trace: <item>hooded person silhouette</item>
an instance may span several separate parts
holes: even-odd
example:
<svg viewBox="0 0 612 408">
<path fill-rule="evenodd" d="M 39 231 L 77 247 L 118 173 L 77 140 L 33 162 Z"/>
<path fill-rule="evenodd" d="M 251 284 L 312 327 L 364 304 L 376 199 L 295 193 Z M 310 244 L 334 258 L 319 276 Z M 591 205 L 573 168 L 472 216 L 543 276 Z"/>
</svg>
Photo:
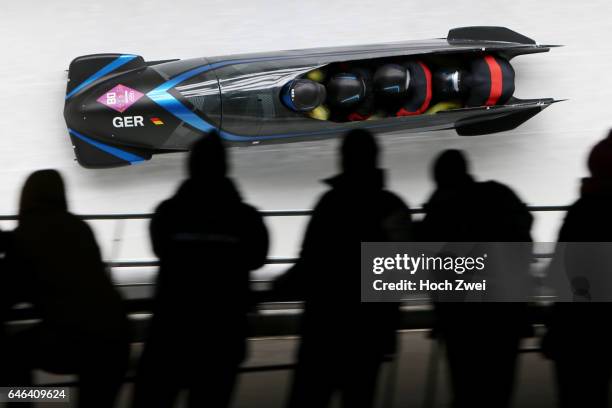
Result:
<svg viewBox="0 0 612 408">
<path fill-rule="evenodd" d="M 129 350 L 129 341 L 126 316 L 121 298 L 104 266 L 98 246 L 89 226 L 68 211 L 63 181 L 56 170 L 41 170 L 31 174 L 26 181 L 21 194 L 18 226 L 14 232 L 13 248 L 9 255 L 14 284 L 12 289 L 14 302 L 31 302 L 41 317 L 41 322 L 9 339 L 9 358 L 2 363 L 12 374 L 16 385 L 27 385 L 30 370 L 40 368 L 51 372 L 77 374 L 79 378 L 78 407 L 111 407 L 123 381 Z"/>
<path fill-rule="evenodd" d="M 469 172 L 469 165 L 462 151 L 450 149 L 441 153 L 433 163 L 432 175 L 437 187 L 424 207 L 426 215 L 419 227 L 419 240 L 430 242 L 471 242 L 475 254 L 495 253 L 501 260 L 494 265 L 488 259 L 486 272 L 498 277 L 504 277 L 506 282 L 527 281 L 531 249 L 530 229 L 532 217 L 524 203 L 506 186 L 495 181 L 477 182 Z M 434 304 L 436 319 L 434 333 L 444 343 L 450 372 L 454 408 L 494 407 L 503 408 L 509 405 L 512 392 L 519 341 L 522 336 L 529 333 L 525 303 L 460 303 L 439 301 Z M 518 248 L 504 246 L 509 242 L 517 243 L 527 242 Z M 518 262 L 512 261 L 518 249 Z"/>
<path fill-rule="evenodd" d="M 344 137 L 340 149 L 341 173 L 324 181 L 332 188 L 318 200 L 306 230 L 299 261 L 277 284 L 277 290 L 282 291 L 284 287 L 298 288 L 298 296 L 306 301 L 301 324 L 301 341 L 297 357 L 298 363 L 289 400 L 289 407 L 327 407 L 335 393 L 340 393 L 344 407 L 372 407 L 379 368 L 384 356 L 394 352 L 399 305 L 390 303 L 360 303 L 360 284 L 359 243 L 369 241 L 410 241 L 412 237 L 410 211 L 398 196 L 385 189 L 383 172 L 378 166 L 379 149 L 373 134 L 364 130 L 352 130 Z"/>
<path fill-rule="evenodd" d="M 603 408 L 609 406 L 609 385 L 612 374 L 612 330 L 606 322 L 612 312 L 612 277 L 609 272 L 612 265 L 611 244 L 612 238 L 612 144 L 612 130 L 606 138 L 596 144 L 591 151 L 587 162 L 590 176 L 582 180 L 580 197 L 569 209 L 559 233 L 557 249 L 552 265 L 562 265 L 569 286 L 573 295 L 574 303 L 556 303 L 543 344 L 544 353 L 555 361 L 559 401 L 562 408 L 578 407 Z"/>
<path fill-rule="evenodd" d="M 268 247 L 268 234 L 260 214 L 253 207 L 244 203 L 233 182 L 227 175 L 228 165 L 225 148 L 218 134 L 210 133 L 196 142 L 187 163 L 189 177 L 179 188 L 175 195 L 158 206 L 150 225 L 151 243 L 160 263 L 156 286 L 151 327 L 137 374 L 134 401 L 134 407 L 159 408 L 172 407 L 181 389 L 188 391 L 190 407 L 224 407 L 229 405 L 238 367 L 246 356 L 247 313 L 252 305 L 248 274 L 265 263 Z"/>
<path fill-rule="evenodd" d="M 530 230 L 533 218 L 525 205 L 509 187 L 495 181 L 476 182 L 469 171 L 469 164 L 463 152 L 455 149 L 444 150 L 435 160 L 432 169 L 432 175 L 437 187 L 425 206 L 426 214 L 423 223 L 423 241 L 465 242 L 531 242 Z"/>
<path fill-rule="evenodd" d="M 468 184 L 473 181 L 473 180 L 468 171 L 468 164 L 464 155 L 461 151 L 452 149 L 443 151 L 434 163 L 433 172 L 433 177 L 438 189 L 457 188 Z"/>
</svg>

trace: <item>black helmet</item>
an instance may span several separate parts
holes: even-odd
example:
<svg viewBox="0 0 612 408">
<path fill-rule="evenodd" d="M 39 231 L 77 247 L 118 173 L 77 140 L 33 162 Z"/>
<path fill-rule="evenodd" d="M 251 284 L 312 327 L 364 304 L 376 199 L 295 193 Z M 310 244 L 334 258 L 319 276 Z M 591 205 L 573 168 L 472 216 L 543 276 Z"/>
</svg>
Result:
<svg viewBox="0 0 612 408">
<path fill-rule="evenodd" d="M 515 89 L 515 72 L 508 60 L 497 56 L 489 55 L 485 55 L 473 59 L 470 63 L 469 79 L 465 82 L 467 86 L 466 98 L 465 102 L 467 106 L 483 106 L 504 105 L 512 96 Z"/>
<path fill-rule="evenodd" d="M 404 93 L 408 90 L 410 83 L 410 73 L 408 69 L 397 64 L 388 64 L 379 68 L 374 75 L 374 86 L 377 93 L 388 95 L 399 95 Z"/>
<path fill-rule="evenodd" d="M 326 97 L 326 91 L 324 86 L 311 80 L 305 79 L 296 79 L 285 85 L 281 91 L 281 98 L 284 104 L 290 109 L 297 112 L 308 112 L 314 109 L 323 103 Z"/>
<path fill-rule="evenodd" d="M 465 75 L 461 70 L 452 68 L 443 68 L 434 72 L 433 79 L 433 90 L 434 96 L 438 99 L 454 99 L 459 97 L 463 94 Z"/>
<path fill-rule="evenodd" d="M 366 88 L 364 80 L 360 75 L 351 73 L 340 73 L 331 77 L 327 84 L 327 95 L 329 104 L 335 107 L 342 108 L 348 108 L 353 107 L 361 102 L 365 97 Z"/>
</svg>

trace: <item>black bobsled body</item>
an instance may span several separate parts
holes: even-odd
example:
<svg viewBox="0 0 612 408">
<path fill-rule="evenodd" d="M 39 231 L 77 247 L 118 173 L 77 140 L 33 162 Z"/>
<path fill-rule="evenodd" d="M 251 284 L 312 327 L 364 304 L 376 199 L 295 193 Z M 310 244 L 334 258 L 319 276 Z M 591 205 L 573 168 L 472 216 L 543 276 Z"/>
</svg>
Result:
<svg viewBox="0 0 612 408">
<path fill-rule="evenodd" d="M 460 135 L 477 135 L 513 129 L 554 102 L 551 98 L 521 100 L 514 97 L 501 106 L 462 107 L 429 114 L 401 117 L 387 117 L 364 121 L 346 121 L 318 120 L 290 109 L 282 102 L 280 92 L 286 84 L 311 72 L 337 64 L 375 64 L 417 58 L 436 64 L 440 60 L 462 60 L 485 54 L 497 55 L 508 60 L 518 55 L 549 51 L 550 46 L 538 45 L 528 38 L 507 29 L 496 27 L 470 27 L 451 30 L 446 39 L 359 46 L 297 50 L 233 56 L 147 62 L 142 57 L 128 54 L 100 54 L 78 57 L 70 65 L 64 114 L 78 162 L 85 167 L 110 167 L 141 162 L 158 153 L 187 150 L 204 133 L 216 129 L 225 141 L 231 144 L 245 145 L 265 143 L 282 143 L 334 137 L 354 127 L 365 127 L 379 132 L 398 131 L 423 131 L 455 128 Z"/>
</svg>

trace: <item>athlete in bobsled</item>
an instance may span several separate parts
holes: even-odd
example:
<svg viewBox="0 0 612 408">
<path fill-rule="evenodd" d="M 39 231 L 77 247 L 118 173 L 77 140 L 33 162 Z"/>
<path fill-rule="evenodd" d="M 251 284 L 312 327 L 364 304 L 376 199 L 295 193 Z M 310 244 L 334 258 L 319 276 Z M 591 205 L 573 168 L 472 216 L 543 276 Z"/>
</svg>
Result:
<svg viewBox="0 0 612 408">
<path fill-rule="evenodd" d="M 514 90 L 514 70 L 508 61 L 500 57 L 485 55 L 474 58 L 464 67 L 440 67 L 433 72 L 424 62 L 418 60 L 401 63 L 391 63 L 380 66 L 372 76 L 372 69 L 362 67 L 350 68 L 331 76 L 324 84 L 311 79 L 300 79 L 292 81 L 283 91 L 284 104 L 297 112 L 309 113 L 311 117 L 324 120 L 331 119 L 335 121 L 356 121 L 367 120 L 373 117 L 410 116 L 432 113 L 453 108 L 503 105 L 512 97 Z"/>
<path fill-rule="evenodd" d="M 515 89 L 514 83 L 515 73 L 510 63 L 506 60 L 500 57 L 489 55 L 485 55 L 474 59 L 469 62 L 467 69 L 453 67 L 441 68 L 434 73 L 434 93 L 438 100 L 456 100 L 469 107 L 504 105 L 512 96 Z"/>
<path fill-rule="evenodd" d="M 432 76 L 429 67 L 420 61 L 411 61 L 401 64 L 388 64 L 384 65 L 377 70 L 374 77 L 374 85 L 378 98 L 389 113 L 389 116 L 411 116 L 425 113 L 428 108 L 432 98 Z"/>
<path fill-rule="evenodd" d="M 284 104 L 294 111 L 306 113 L 315 119 L 326 120 L 330 119 L 338 122 L 367 120 L 374 110 L 374 95 L 370 70 L 362 67 L 352 68 L 342 67 L 346 69 L 332 75 L 323 83 L 316 81 L 323 81 L 324 74 L 320 71 L 308 76 L 307 78 L 295 80 L 288 84 L 281 92 Z"/>
<path fill-rule="evenodd" d="M 326 105 L 326 114 L 321 117 L 317 115 L 311 116 L 325 120 L 329 119 L 340 122 L 369 120 L 374 115 L 378 118 L 386 116 L 404 116 L 421 114 L 427 109 L 431 96 L 431 75 L 429 70 L 421 61 L 402 65 L 389 64 L 377 69 L 373 75 L 372 69 L 365 67 L 353 67 L 343 66 L 341 70 L 333 75 L 323 84 L 307 79 L 292 82 L 283 92 L 283 98 L 288 100 L 284 104 L 295 111 L 312 112 Z M 306 106 L 305 110 L 300 110 L 299 106 Z M 391 108 L 397 104 L 402 105 L 398 108 Z M 390 114 L 389 109 L 395 110 Z"/>
<path fill-rule="evenodd" d="M 403 64 L 388 64 L 379 68 L 374 77 L 374 86 L 380 100 L 385 101 L 391 108 L 391 113 L 395 112 L 395 116 L 411 116 L 426 113 L 433 113 L 450 108 L 503 105 L 511 98 L 514 92 L 514 85 L 515 73 L 509 62 L 503 58 L 489 55 L 485 55 L 471 60 L 466 68 L 456 67 L 441 67 L 432 74 L 429 67 L 420 61 L 416 61 Z"/>
</svg>

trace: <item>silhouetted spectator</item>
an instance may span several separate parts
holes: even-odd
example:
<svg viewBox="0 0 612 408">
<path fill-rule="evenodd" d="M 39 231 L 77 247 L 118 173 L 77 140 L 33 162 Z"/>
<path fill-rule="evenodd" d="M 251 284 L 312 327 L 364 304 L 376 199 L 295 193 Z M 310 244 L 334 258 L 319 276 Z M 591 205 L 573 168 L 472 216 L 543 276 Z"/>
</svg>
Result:
<svg viewBox="0 0 612 408">
<path fill-rule="evenodd" d="M 8 346 L 6 336 L 7 335 L 5 326 L 11 307 L 14 303 L 12 292 L 14 289 L 14 284 L 11 280 L 13 275 L 7 268 L 6 256 L 10 243 L 12 234 L 4 231 L 0 231 L 0 361 L 4 360 L 4 353 Z M 0 384 L 6 384 L 11 378 L 5 378 L 9 373 L 0 368 Z"/>
<path fill-rule="evenodd" d="M 561 408 L 578 407 L 600 408 L 609 407 L 609 385 L 612 373 L 612 331 L 609 321 L 612 311 L 610 283 L 612 228 L 612 131 L 607 137 L 594 146 L 588 159 L 588 167 L 592 176 L 583 179 L 580 197 L 569 209 L 559 234 L 559 242 L 555 261 L 559 261 L 564 268 L 573 293 L 573 298 L 580 303 L 559 303 L 555 305 L 543 346 L 546 354 L 555 360 L 560 404 Z M 598 241 L 606 244 L 597 245 Z"/>
<path fill-rule="evenodd" d="M 128 327 L 121 297 L 113 285 L 104 265 L 94 236 L 88 225 L 68 211 L 62 178 L 56 170 L 42 170 L 31 173 L 22 190 L 19 213 L 19 223 L 14 233 L 14 248 L 9 255 L 12 270 L 16 283 L 11 289 L 14 301 L 31 303 L 41 318 L 41 323 L 9 337 L 9 347 L 0 367 L 7 370 L 12 381 L 10 385 L 28 386 L 32 369 L 39 368 L 56 373 L 77 374 L 79 382 L 78 407 L 112 407 L 123 380 L 129 353 Z"/>
<path fill-rule="evenodd" d="M 394 352 L 399 305 L 391 303 L 360 303 L 360 267 L 359 260 L 360 242 L 373 241 L 410 241 L 412 237 L 410 211 L 399 197 L 384 188 L 384 171 L 378 168 L 378 146 L 372 134 L 363 130 L 354 130 L 347 134 L 341 146 L 341 174 L 324 181 L 332 188 L 319 199 L 306 231 L 299 262 L 277 284 L 278 290 L 288 287 L 298 287 L 306 303 L 301 325 L 301 342 L 298 354 L 298 362 L 289 403 L 290 407 L 326 408 L 336 391 L 341 394 L 344 407 L 372 407 L 379 368 L 385 355 Z"/>
<path fill-rule="evenodd" d="M 441 153 L 434 162 L 432 174 L 437 188 L 425 205 L 426 215 L 422 224 L 421 240 L 426 241 L 461 242 L 522 242 L 531 241 L 530 229 L 532 222 L 532 217 L 526 206 L 509 187 L 495 181 L 476 182 L 470 174 L 467 161 L 462 151 L 450 149 Z"/>
<path fill-rule="evenodd" d="M 188 162 L 189 178 L 180 187 L 175 195 L 158 206 L 150 226 L 153 249 L 160 261 L 154 305 L 152 325 L 138 372 L 134 406 L 143 408 L 172 407 L 180 390 L 189 390 L 189 407 L 224 407 L 229 404 L 238 369 L 246 354 L 247 314 L 251 306 L 249 272 L 265 264 L 268 247 L 268 234 L 260 214 L 252 207 L 244 203 L 232 180 L 227 176 L 228 168 L 225 147 L 216 132 L 205 136 L 194 145 Z"/>
<path fill-rule="evenodd" d="M 454 408 L 494 407 L 499 408 L 508 407 L 512 393 L 517 355 L 520 338 L 529 332 L 525 314 L 526 305 L 522 303 L 471 303 L 437 302 L 435 306 L 436 324 L 433 333 L 444 341 L 450 372 Z M 426 215 L 419 227 L 419 240 L 437 242 L 474 242 L 474 252 L 478 257 L 491 250 L 502 255 L 502 259 L 511 257 L 517 248 L 495 243 L 512 242 L 531 242 L 530 230 L 532 217 L 527 208 L 510 188 L 495 181 L 478 182 L 470 175 L 467 162 L 462 151 L 446 149 L 434 162 L 433 175 L 437 188 L 425 206 Z M 507 282 L 515 280 L 527 281 L 531 243 L 519 249 L 518 267 L 505 268 L 503 260 L 495 266 L 487 265 L 487 269 L 498 268 L 497 273 L 504 275 Z M 504 258 L 504 251 L 510 251 Z"/>
</svg>

